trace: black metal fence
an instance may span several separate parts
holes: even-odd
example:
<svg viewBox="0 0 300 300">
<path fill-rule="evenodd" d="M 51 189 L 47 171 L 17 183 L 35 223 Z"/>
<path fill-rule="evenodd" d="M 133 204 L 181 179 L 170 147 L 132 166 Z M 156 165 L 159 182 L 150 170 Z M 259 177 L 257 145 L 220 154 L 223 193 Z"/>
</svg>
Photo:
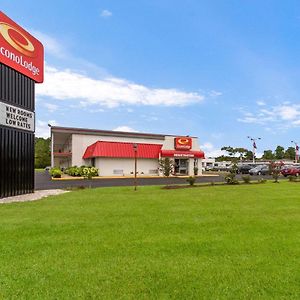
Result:
<svg viewBox="0 0 300 300">
<path fill-rule="evenodd" d="M 32 192 L 34 191 L 34 133 L 29 132 L 0 125 L 0 198 Z M 0 63 L 0 101 L 26 109 L 33 112 L 35 108 L 34 81 L 12 69 Z"/>
</svg>

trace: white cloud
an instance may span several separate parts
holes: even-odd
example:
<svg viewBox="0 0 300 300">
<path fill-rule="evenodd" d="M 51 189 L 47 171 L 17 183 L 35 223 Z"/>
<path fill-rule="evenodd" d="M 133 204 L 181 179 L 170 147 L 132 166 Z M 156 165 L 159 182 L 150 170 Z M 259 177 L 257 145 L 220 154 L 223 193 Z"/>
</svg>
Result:
<svg viewBox="0 0 300 300">
<path fill-rule="evenodd" d="M 159 88 L 152 88 L 123 79 L 114 77 L 108 77 L 101 79 L 94 79 L 85 75 L 67 69 L 63 70 L 59 70 L 53 67 L 45 65 L 45 80 L 43 84 L 37 85 L 36 90 L 37 96 L 42 96 L 62 100 L 71 100 L 79 102 L 86 105 L 93 105 L 97 104 L 101 106 L 112 108 L 121 105 L 126 105 L 177 106 L 184 106 L 195 103 L 200 103 L 204 100 L 204 96 L 196 92 L 187 92 L 172 88 L 167 89 Z"/>
<path fill-rule="evenodd" d="M 284 120 L 292 120 L 299 116 L 300 114 L 300 106 L 288 106 L 284 105 L 282 106 L 276 107 L 274 110 L 276 114 L 277 114 Z"/>
<path fill-rule="evenodd" d="M 65 51 L 60 42 L 59 42 L 54 38 L 46 34 L 39 31 L 33 30 L 31 30 L 31 33 L 44 45 L 45 51 L 45 52 L 60 58 L 64 58 L 66 55 Z"/>
<path fill-rule="evenodd" d="M 107 18 L 112 16 L 112 12 L 108 10 L 105 9 L 104 11 L 103 9 L 100 15 L 102 17 Z"/>
<path fill-rule="evenodd" d="M 50 112 L 54 112 L 58 109 L 58 105 L 50 103 L 44 103 L 44 105 L 48 110 Z"/>
<path fill-rule="evenodd" d="M 217 97 L 222 95 L 222 92 L 217 91 L 213 90 L 212 89 L 209 93 L 209 96 L 213 97 Z"/>
<path fill-rule="evenodd" d="M 202 145 L 200 145 L 200 149 L 204 151 L 206 159 L 207 158 L 212 157 L 214 158 L 222 155 L 226 155 L 226 151 L 223 151 L 219 149 L 215 148 L 213 144 L 209 142 L 206 142 Z"/>
<path fill-rule="evenodd" d="M 265 101 L 261 100 L 260 100 L 255 103 L 259 106 L 265 106 L 266 105 Z"/>
<path fill-rule="evenodd" d="M 59 124 L 54 120 L 49 120 L 48 122 L 40 120 L 37 120 L 36 125 L 36 131 L 35 133 L 37 137 L 41 137 L 46 138 L 50 137 L 50 129 L 48 125 L 49 124 L 53 126 L 57 126 Z"/>
<path fill-rule="evenodd" d="M 138 131 L 130 127 L 125 125 L 126 126 L 118 126 L 117 128 L 113 129 L 113 131 L 117 131 L 130 132 L 138 132 Z"/>
<path fill-rule="evenodd" d="M 281 105 L 274 106 L 267 108 L 261 108 L 254 112 L 248 112 L 242 111 L 243 116 L 237 119 L 239 122 L 256 124 L 267 125 L 271 123 L 276 123 L 285 127 L 300 126 L 300 122 L 298 122 L 300 115 L 300 105 L 296 104 L 291 104 L 289 105 L 283 104 Z"/>
</svg>

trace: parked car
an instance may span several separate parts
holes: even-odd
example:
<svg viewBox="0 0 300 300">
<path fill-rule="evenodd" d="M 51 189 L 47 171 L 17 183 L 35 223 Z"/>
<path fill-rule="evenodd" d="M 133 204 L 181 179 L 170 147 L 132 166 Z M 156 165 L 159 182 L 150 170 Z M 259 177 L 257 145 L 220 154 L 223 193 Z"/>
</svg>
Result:
<svg viewBox="0 0 300 300">
<path fill-rule="evenodd" d="M 269 166 L 267 165 L 258 165 L 260 166 L 256 166 L 256 167 L 249 170 L 249 174 L 252 175 L 268 175 L 269 173 Z"/>
<path fill-rule="evenodd" d="M 281 170 L 281 174 L 285 177 L 290 176 L 299 176 L 300 174 L 300 167 L 298 166 L 288 166 L 290 167 L 286 167 Z"/>
<path fill-rule="evenodd" d="M 249 174 L 249 170 L 255 167 L 255 165 L 251 164 L 253 165 L 249 164 L 242 164 L 244 165 L 239 165 L 238 168 L 237 172 L 243 174 Z"/>
</svg>

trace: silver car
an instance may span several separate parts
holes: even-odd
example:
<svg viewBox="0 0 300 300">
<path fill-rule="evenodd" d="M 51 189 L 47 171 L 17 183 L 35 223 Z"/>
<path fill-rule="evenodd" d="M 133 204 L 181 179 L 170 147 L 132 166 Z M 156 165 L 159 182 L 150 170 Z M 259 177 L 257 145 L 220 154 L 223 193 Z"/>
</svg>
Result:
<svg viewBox="0 0 300 300">
<path fill-rule="evenodd" d="M 260 165 L 258 166 L 257 166 L 249 170 L 249 174 L 252 175 L 268 175 L 270 171 L 269 166 L 267 165 Z"/>
</svg>

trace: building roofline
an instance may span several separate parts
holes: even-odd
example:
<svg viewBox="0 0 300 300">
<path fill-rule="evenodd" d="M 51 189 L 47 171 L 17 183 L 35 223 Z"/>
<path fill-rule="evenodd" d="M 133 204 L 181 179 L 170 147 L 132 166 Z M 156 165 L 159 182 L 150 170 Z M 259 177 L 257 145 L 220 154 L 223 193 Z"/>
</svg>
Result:
<svg viewBox="0 0 300 300">
<path fill-rule="evenodd" d="M 143 137 L 155 139 L 164 139 L 166 135 L 167 136 L 179 136 L 181 137 L 182 135 L 159 134 L 146 133 L 134 132 L 126 132 L 120 131 L 104 130 L 92 129 L 80 128 L 66 127 L 54 126 L 50 126 L 51 130 L 51 133 L 54 132 L 81 134 L 99 135 L 100 134 L 106 136 L 111 135 L 115 136 L 130 137 L 134 137 L 143 138 Z M 198 138 L 196 137 L 190 136 L 192 137 L 190 138 Z"/>
</svg>

